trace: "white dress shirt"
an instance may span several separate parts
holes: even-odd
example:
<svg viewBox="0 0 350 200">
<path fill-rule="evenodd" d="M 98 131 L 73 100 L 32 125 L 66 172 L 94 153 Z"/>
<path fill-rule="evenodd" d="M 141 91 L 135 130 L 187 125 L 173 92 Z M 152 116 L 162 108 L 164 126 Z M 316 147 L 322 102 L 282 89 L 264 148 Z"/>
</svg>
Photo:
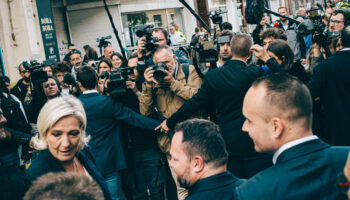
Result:
<svg viewBox="0 0 350 200">
<path fill-rule="evenodd" d="M 98 91 L 94 89 L 95 90 L 88 90 L 83 92 L 83 94 L 97 93 L 98 93 Z"/>
<path fill-rule="evenodd" d="M 318 137 L 314 135 L 310 136 L 309 136 L 298 139 L 287 143 L 283 145 L 274 153 L 273 158 L 273 164 L 276 164 L 276 162 L 278 158 L 282 153 L 288 149 L 289 149 L 302 143 L 304 143 L 313 140 L 318 139 Z"/>
</svg>

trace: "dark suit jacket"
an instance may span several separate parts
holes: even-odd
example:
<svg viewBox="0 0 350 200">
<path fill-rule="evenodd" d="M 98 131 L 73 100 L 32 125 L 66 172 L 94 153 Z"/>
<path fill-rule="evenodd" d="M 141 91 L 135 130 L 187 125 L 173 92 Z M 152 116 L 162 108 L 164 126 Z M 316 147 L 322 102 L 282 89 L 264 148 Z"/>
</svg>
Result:
<svg viewBox="0 0 350 200">
<path fill-rule="evenodd" d="M 275 165 L 259 173 L 244 183 L 237 187 L 235 191 L 236 199 L 253 200 L 259 199 L 276 200 L 318 200 L 325 199 L 329 200 L 334 199 L 339 199 L 340 190 L 336 186 L 336 181 L 337 174 L 343 170 L 350 148 L 348 147 L 332 147 L 319 139 L 315 139 L 295 146 L 285 151 L 279 156 Z"/>
<path fill-rule="evenodd" d="M 95 93 L 82 94 L 79 98 L 82 102 L 87 116 L 87 126 L 86 133 L 92 137 L 89 144 L 98 168 L 104 176 L 105 175 L 127 168 L 122 143 L 121 130 L 122 122 L 141 128 L 149 130 L 154 130 L 154 128 L 160 124 L 160 122 L 143 116 L 137 113 L 117 102 L 113 101 L 112 98 Z"/>
<path fill-rule="evenodd" d="M 238 60 L 229 60 L 221 67 L 210 71 L 206 75 L 203 83 L 197 94 L 196 94 L 189 100 L 175 113 L 167 120 L 168 127 L 171 128 L 178 122 L 188 119 L 191 115 L 200 109 L 208 107 L 217 109 L 217 120 L 226 143 L 227 149 L 230 155 L 249 156 L 256 154 L 252 141 L 247 134 L 242 131 L 242 126 L 245 119 L 242 113 L 242 107 L 244 96 L 254 80 L 263 73 L 260 67 L 248 66 L 242 61 Z"/>
<path fill-rule="evenodd" d="M 213 176 L 202 179 L 201 179 L 194 184 L 189 190 L 189 194 L 186 200 L 204 200 L 208 199 L 225 200 L 233 200 L 234 198 L 234 192 L 233 192 L 236 187 L 244 181 L 240 180 L 229 172 L 228 171 Z"/>
<path fill-rule="evenodd" d="M 322 124 L 325 126 L 325 135 L 323 139 L 328 143 L 332 145 L 339 145 L 350 146 L 350 134 L 348 126 L 350 122 L 350 54 L 350 50 L 337 52 L 333 55 L 314 68 L 313 75 L 308 85 L 313 98 L 320 97 L 321 103 L 324 109 L 325 116 L 325 123 Z"/>
<path fill-rule="evenodd" d="M 27 181 L 31 183 L 31 182 L 35 180 L 39 177 L 48 173 L 53 172 L 53 173 L 58 172 L 63 172 L 66 170 L 62 166 L 60 162 L 53 157 L 49 150 L 40 151 L 36 158 L 33 161 L 26 173 L 26 177 Z M 91 159 L 85 151 L 86 150 L 82 150 L 78 152 L 77 157 L 80 162 L 84 167 L 91 177 L 98 183 L 102 190 L 104 195 L 105 199 L 112 199 L 106 184 L 102 176 Z"/>
</svg>

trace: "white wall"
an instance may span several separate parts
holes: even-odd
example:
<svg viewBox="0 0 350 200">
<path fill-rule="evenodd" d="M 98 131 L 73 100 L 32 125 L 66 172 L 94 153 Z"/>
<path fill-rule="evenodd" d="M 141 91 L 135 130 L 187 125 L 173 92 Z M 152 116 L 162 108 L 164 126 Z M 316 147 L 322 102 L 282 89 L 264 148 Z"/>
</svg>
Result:
<svg viewBox="0 0 350 200">
<path fill-rule="evenodd" d="M 67 8 L 69 25 L 72 42 L 76 45 L 77 48 L 83 52 L 83 46 L 87 44 L 95 48 L 97 52 L 99 52 L 98 45 L 96 41 L 97 37 L 112 35 L 112 39 L 108 40 L 112 43 L 113 50 L 120 52 L 119 46 L 111 25 L 107 14 L 104 8 L 102 3 L 87 3 L 85 4 L 79 4 L 72 6 L 68 6 Z M 120 20 L 120 16 L 118 8 L 118 2 L 114 2 L 116 3 L 109 4 L 109 9 L 114 21 L 116 27 L 119 32 L 119 37 L 123 40 L 122 30 Z"/>
<path fill-rule="evenodd" d="M 40 29 L 35 1 L 15 0 L 11 1 L 9 6 L 7 1 L 0 1 L 0 42 L 3 52 L 2 51 L 5 67 L 6 76 L 10 76 L 11 82 L 16 82 L 19 78 L 17 67 L 24 60 L 28 60 L 34 57 L 39 58 L 41 62 L 45 57 L 44 50 L 42 44 Z M 10 15 L 12 18 L 12 23 L 10 23 Z"/>
</svg>

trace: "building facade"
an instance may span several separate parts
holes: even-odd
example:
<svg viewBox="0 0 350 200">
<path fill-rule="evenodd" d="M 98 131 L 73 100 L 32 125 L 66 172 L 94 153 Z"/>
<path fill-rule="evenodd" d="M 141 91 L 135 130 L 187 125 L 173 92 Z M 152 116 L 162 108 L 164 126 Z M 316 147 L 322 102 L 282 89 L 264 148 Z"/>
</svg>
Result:
<svg viewBox="0 0 350 200">
<path fill-rule="evenodd" d="M 121 52 L 102 0 L 14 0 L 10 1 L 0 0 L 0 44 L 1 52 L 0 57 L 1 71 L 10 77 L 14 83 L 19 77 L 17 67 L 23 60 L 38 59 L 42 61 L 49 58 L 62 59 L 67 52 L 68 43 L 74 43 L 79 50 L 83 50 L 83 45 L 89 45 L 99 52 L 98 41 L 101 37 L 111 36 L 110 42 L 115 50 Z M 152 24 L 156 27 L 160 26 L 168 29 L 172 23 L 176 23 L 185 34 L 188 43 L 196 27 L 201 26 L 187 9 L 177 0 L 106 0 L 119 36 L 126 51 L 135 49 L 137 38 L 135 33 L 138 25 L 143 24 Z M 214 27 L 208 16 L 208 12 L 220 9 L 227 11 L 223 16 L 223 20 L 232 23 L 234 32 L 251 31 L 254 27 L 246 25 L 244 18 L 245 0 L 185 0 L 197 12 L 209 26 Z M 292 11 L 291 16 L 300 7 L 309 7 L 317 1 L 307 0 L 265 0 L 267 7 L 276 12 L 279 6 L 286 6 Z M 278 19 L 272 15 L 272 20 Z"/>
</svg>

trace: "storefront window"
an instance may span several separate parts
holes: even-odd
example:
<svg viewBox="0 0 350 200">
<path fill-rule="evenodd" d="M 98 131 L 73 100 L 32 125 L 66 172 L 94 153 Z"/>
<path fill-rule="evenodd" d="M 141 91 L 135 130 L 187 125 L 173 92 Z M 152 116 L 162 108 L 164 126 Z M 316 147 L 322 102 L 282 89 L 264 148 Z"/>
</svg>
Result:
<svg viewBox="0 0 350 200">
<path fill-rule="evenodd" d="M 141 25 L 141 24 L 145 25 L 150 24 L 155 26 L 153 27 L 163 27 L 169 31 L 169 28 L 172 23 L 177 23 L 182 30 L 183 25 L 182 14 L 182 9 L 164 9 L 160 10 L 155 10 L 143 12 L 135 13 L 122 13 L 122 19 L 125 38 L 127 48 L 128 47 L 136 47 L 136 43 L 138 39 L 136 35 L 137 26 Z"/>
</svg>

